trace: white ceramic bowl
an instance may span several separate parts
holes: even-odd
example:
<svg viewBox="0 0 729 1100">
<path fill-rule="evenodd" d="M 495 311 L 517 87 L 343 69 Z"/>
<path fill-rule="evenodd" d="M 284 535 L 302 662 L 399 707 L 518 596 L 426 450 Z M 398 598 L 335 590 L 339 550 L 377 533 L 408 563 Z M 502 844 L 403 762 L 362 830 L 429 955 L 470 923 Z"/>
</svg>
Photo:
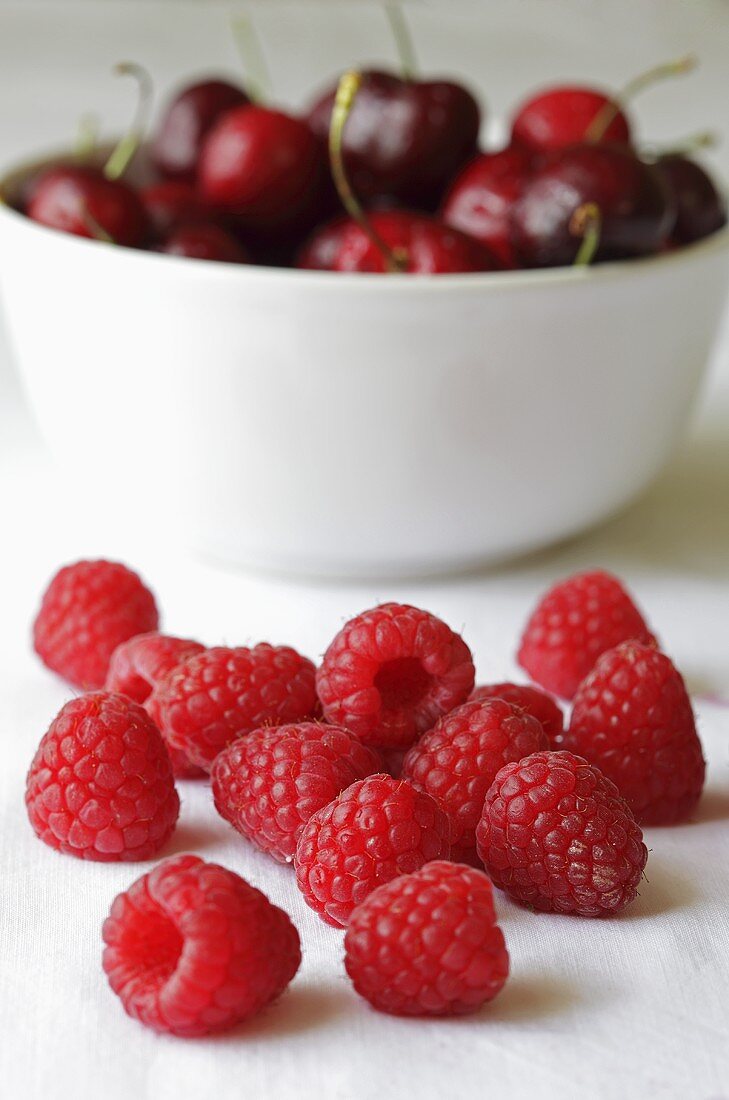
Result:
<svg viewBox="0 0 729 1100">
<path fill-rule="evenodd" d="M 643 489 L 664 465 L 688 417 L 720 320 L 729 280 L 729 231 L 660 258 L 610 264 L 591 269 L 424 277 L 344 275 L 234 266 L 181 259 L 109 246 L 46 230 L 6 207 L 0 209 L 0 283 L 17 362 L 41 428 L 54 453 L 71 469 L 75 492 L 129 505 L 144 521 L 177 528 L 189 546 L 236 563 L 300 573 L 390 575 L 445 571 L 526 552 L 580 531 L 618 509 Z M 7 196 L 18 183 L 17 172 L 3 186 Z"/>
</svg>

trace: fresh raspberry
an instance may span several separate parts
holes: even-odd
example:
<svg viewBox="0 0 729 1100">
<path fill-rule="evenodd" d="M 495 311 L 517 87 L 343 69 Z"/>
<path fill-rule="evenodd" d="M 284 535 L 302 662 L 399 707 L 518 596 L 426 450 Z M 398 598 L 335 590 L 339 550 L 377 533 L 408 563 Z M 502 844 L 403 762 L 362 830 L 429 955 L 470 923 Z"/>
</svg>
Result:
<svg viewBox="0 0 729 1100">
<path fill-rule="evenodd" d="M 152 1029 L 189 1038 L 225 1030 L 257 1013 L 283 992 L 298 970 L 301 961 L 299 934 L 286 913 L 234 872 L 186 853 L 163 861 L 116 897 L 103 927 L 103 969 L 127 1013 Z"/>
<path fill-rule="evenodd" d="M 263 725 L 279 725 L 309 719 L 316 704 L 314 664 L 291 648 L 260 643 L 254 647 L 212 648 L 186 659 L 157 684 L 149 700 L 148 706 L 167 743 L 185 754 L 189 760 L 209 772 L 216 755 L 231 742 Z"/>
<path fill-rule="evenodd" d="M 705 765 L 690 700 L 682 678 L 669 658 L 653 647 L 629 641 L 603 654 L 590 674 L 580 687 L 575 698 L 570 725 L 562 737 L 562 747 L 586 758 L 614 782 L 642 825 L 664 825 L 687 819 L 697 805 L 704 783 Z"/>
<path fill-rule="evenodd" d="M 634 899 L 648 855 L 640 829 L 614 784 L 584 759 L 564 751 L 537 753 L 501 768 L 488 793 L 477 832 L 478 853 L 493 882 L 517 901 L 539 910 L 590 916 L 616 914 Z"/>
<path fill-rule="evenodd" d="M 52 848 L 83 859 L 99 861 L 130 861 L 150 859 L 165 843 L 175 829 L 180 803 L 174 784 L 169 755 L 158 730 L 144 709 L 124 695 L 99 692 L 78 697 L 63 706 L 39 745 L 27 777 L 26 804 L 30 821 L 37 835 Z"/>
<path fill-rule="evenodd" d="M 317 688 L 326 719 L 350 730 L 363 742 L 385 748 L 406 748 L 435 723 L 437 719 L 467 699 L 474 682 L 474 667 L 470 651 L 463 639 L 432 614 L 407 605 L 388 603 L 365 612 L 346 623 L 329 647 L 317 675 Z"/>
<path fill-rule="evenodd" d="M 135 635 L 157 629 L 159 618 L 154 597 L 136 573 L 119 563 L 98 560 L 77 562 L 62 568 L 54 577 L 46 590 L 33 629 L 35 650 L 47 666 L 72 684 L 85 690 L 100 688 L 104 685 L 111 655 L 118 645 Z"/>
<path fill-rule="evenodd" d="M 381 762 L 374 751 L 358 742 L 343 728 L 315 723 L 260 728 L 230 745 L 216 757 L 212 770 L 212 790 L 216 808 L 240 833 L 281 862 L 290 862 L 293 858 L 298 840 L 306 823 L 314 813 L 331 802 L 339 793 L 354 782 L 381 770 Z"/>
<path fill-rule="evenodd" d="M 573 697 L 580 683 L 590 671 L 601 654 L 622 642 L 632 639 L 648 644 L 655 641 L 638 609 L 618 579 L 606 572 L 598 570 L 574 575 L 556 584 L 543 596 L 529 620 L 522 638 L 518 656 L 519 663 L 534 681 L 550 692 L 567 699 Z"/>
<path fill-rule="evenodd" d="M 443 718 L 408 751 L 403 764 L 402 777 L 435 798 L 448 816 L 450 824 L 451 859 L 473 863 L 476 855 L 476 828 L 479 822 L 487 793 L 498 772 L 505 764 L 549 747 L 549 741 L 540 723 L 533 717 L 501 699 L 492 699 L 482 702 L 467 702 Z"/>
<path fill-rule="evenodd" d="M 548 738 L 552 741 L 562 733 L 564 720 L 561 708 L 551 696 L 532 686 L 504 682 L 476 687 L 472 693 L 469 701 L 484 701 L 494 698 L 500 698 L 535 718 L 540 722 Z"/>
<path fill-rule="evenodd" d="M 473 1012 L 497 995 L 508 977 L 509 957 L 501 930 L 496 922 L 491 883 L 484 872 L 446 861 L 433 861 L 412 874 L 403 875 L 375 889 L 352 913 L 345 937 L 345 967 L 358 993 L 380 1011 L 407 1016 L 448 1016 Z"/>
<path fill-rule="evenodd" d="M 155 685 L 187 657 L 203 652 L 205 647 L 195 641 L 168 636 L 153 632 L 133 637 L 113 650 L 105 685 L 105 690 L 120 692 L 140 703 L 146 703 Z M 183 751 L 168 745 L 175 778 L 198 778 L 207 774 L 204 770 L 191 762 Z"/>
<path fill-rule="evenodd" d="M 353 910 L 376 887 L 404 873 L 415 871 L 431 860 L 448 858 L 450 852 L 448 819 L 435 800 L 403 780 L 396 780 L 385 774 L 376 774 L 351 785 L 333 801 L 312 816 L 301 834 L 295 856 L 297 883 L 307 903 L 331 926 L 345 926 Z"/>
</svg>

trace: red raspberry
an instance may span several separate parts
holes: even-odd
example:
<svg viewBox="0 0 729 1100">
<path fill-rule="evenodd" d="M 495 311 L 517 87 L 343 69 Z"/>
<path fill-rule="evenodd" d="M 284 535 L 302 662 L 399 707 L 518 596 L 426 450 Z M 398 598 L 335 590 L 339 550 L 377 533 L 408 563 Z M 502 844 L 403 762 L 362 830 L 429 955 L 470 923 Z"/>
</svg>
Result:
<svg viewBox="0 0 729 1100">
<path fill-rule="evenodd" d="M 363 742 L 385 748 L 406 748 L 435 723 L 437 719 L 467 699 L 474 682 L 474 667 L 470 651 L 462 638 L 432 614 L 407 605 L 388 603 L 365 612 L 346 623 L 329 647 L 317 675 L 317 689 L 327 720 L 350 730 Z"/>
<path fill-rule="evenodd" d="M 614 782 L 641 824 L 664 825 L 686 819 L 696 807 L 704 784 L 705 766 L 690 700 L 682 678 L 668 657 L 653 647 L 630 642 L 604 653 L 575 696 L 570 726 L 561 739 L 563 747 L 585 757 Z"/>
<path fill-rule="evenodd" d="M 63 706 L 39 745 L 27 777 L 26 804 L 30 821 L 37 835 L 52 848 L 83 859 L 101 861 L 130 861 L 150 859 L 165 843 L 175 828 L 180 804 L 173 780 L 170 758 L 157 727 L 143 708 L 123 695 L 99 692 L 78 697 Z"/>
<path fill-rule="evenodd" d="M 487 793 L 496 775 L 505 764 L 549 747 L 549 741 L 540 723 L 533 717 L 501 699 L 465 703 L 443 718 L 408 751 L 403 764 L 402 776 L 435 798 L 448 816 L 450 823 L 451 859 L 473 863 L 476 855 L 476 828 L 480 819 Z"/>
<path fill-rule="evenodd" d="M 551 696 L 532 686 L 504 682 L 491 685 L 484 685 L 475 688 L 468 701 L 484 701 L 494 698 L 502 699 L 538 720 L 551 741 L 559 736 L 563 729 L 563 714 L 561 708 Z"/>
<path fill-rule="evenodd" d="M 412 874 L 403 875 L 375 889 L 352 913 L 345 937 L 345 967 L 358 993 L 380 1011 L 407 1016 L 447 1016 L 473 1012 L 497 995 L 508 977 L 509 957 L 501 930 L 496 922 L 491 883 L 484 872 L 446 861 L 434 861 Z"/>
<path fill-rule="evenodd" d="M 343 790 L 354 782 L 380 770 L 381 762 L 375 752 L 357 741 L 344 729 L 315 723 L 305 723 L 258 729 L 230 745 L 216 757 L 212 771 L 212 790 L 216 808 L 240 833 L 281 862 L 290 862 L 293 858 L 297 842 L 306 823 L 315 812 L 328 804 Z"/>
<path fill-rule="evenodd" d="M 103 927 L 103 969 L 127 1013 L 152 1029 L 190 1038 L 224 1030 L 256 1014 L 283 992 L 298 970 L 301 961 L 299 934 L 286 913 L 234 872 L 186 853 L 163 861 L 116 897 Z"/>
<path fill-rule="evenodd" d="M 145 703 L 158 682 L 187 657 L 203 652 L 205 647 L 195 641 L 168 636 L 154 632 L 133 637 L 113 650 L 105 685 L 105 690 L 120 692 L 140 703 Z M 168 744 L 174 775 L 178 778 L 199 778 L 207 773 L 190 761 L 184 752 Z"/>
<path fill-rule="evenodd" d="M 407 781 L 394 779 L 387 774 L 376 774 L 351 785 L 333 801 L 312 816 L 301 834 L 295 856 L 297 883 L 307 903 L 331 926 L 345 926 L 353 910 L 376 887 L 402 874 L 414 871 L 433 859 L 449 858 L 449 820 L 431 796 L 417 790 Z"/>
<path fill-rule="evenodd" d="M 209 771 L 217 754 L 231 742 L 263 725 L 277 725 L 309 719 L 316 704 L 314 664 L 290 648 L 261 643 L 253 647 L 213 648 L 188 658 L 176 667 L 155 687 L 148 705 L 166 740 L 170 745 L 186 754 L 190 761 Z"/>
<path fill-rule="evenodd" d="M 594 916 L 617 913 L 634 899 L 648 855 L 640 829 L 614 784 L 585 760 L 568 752 L 540 752 L 502 767 L 488 793 L 477 832 L 478 853 L 494 884 L 518 901 L 539 910 Z"/>
<path fill-rule="evenodd" d="M 63 567 L 54 577 L 46 590 L 33 629 L 35 650 L 48 667 L 74 685 L 83 689 L 96 689 L 104 685 L 111 654 L 118 645 L 137 634 L 157 629 L 159 618 L 154 597 L 136 573 L 119 563 L 99 561 L 82 561 Z"/>
<path fill-rule="evenodd" d="M 519 663 L 536 683 L 556 695 L 570 699 L 602 653 L 620 643 L 632 639 L 648 644 L 655 642 L 641 614 L 617 578 L 606 572 L 598 570 L 574 575 L 556 584 L 543 596 L 529 620 L 522 638 L 518 656 Z"/>
</svg>

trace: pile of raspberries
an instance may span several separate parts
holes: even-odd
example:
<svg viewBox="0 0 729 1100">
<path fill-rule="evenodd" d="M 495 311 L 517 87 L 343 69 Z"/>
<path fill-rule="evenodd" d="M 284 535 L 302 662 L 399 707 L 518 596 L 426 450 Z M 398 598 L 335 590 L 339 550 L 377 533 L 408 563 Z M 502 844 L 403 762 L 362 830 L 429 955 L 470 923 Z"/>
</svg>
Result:
<svg viewBox="0 0 729 1100">
<path fill-rule="evenodd" d="M 64 705 L 41 741 L 27 775 L 26 806 L 32 828 L 48 846 L 69 856 L 96 861 L 147 861 L 162 850 L 176 827 L 180 803 L 175 781 L 209 778 L 215 809 L 246 841 L 293 868 L 303 899 L 327 924 L 344 929 L 344 966 L 357 992 L 381 1012 L 434 1017 L 475 1011 L 499 992 L 508 977 L 509 955 L 494 910 L 494 886 L 533 911 L 606 918 L 623 910 L 637 895 L 647 858 L 641 825 L 670 825 L 692 816 L 704 785 L 705 764 L 685 683 L 619 580 L 602 570 L 578 574 L 556 584 L 539 602 L 524 630 L 517 658 L 533 684 L 497 683 L 476 687 L 473 657 L 463 638 L 429 612 L 399 603 L 382 604 L 345 622 L 318 666 L 288 646 L 215 647 L 161 634 L 155 598 L 135 572 L 102 559 L 66 565 L 51 581 L 34 624 L 34 648 L 47 666 L 83 692 Z M 285 990 L 302 961 L 299 935 L 288 915 L 236 873 L 187 853 L 161 861 L 114 900 L 103 928 L 103 969 L 128 1014 L 158 1031 L 193 1037 L 230 1028 L 261 1010 Z M 558 699 L 573 701 L 568 724 Z"/>
</svg>

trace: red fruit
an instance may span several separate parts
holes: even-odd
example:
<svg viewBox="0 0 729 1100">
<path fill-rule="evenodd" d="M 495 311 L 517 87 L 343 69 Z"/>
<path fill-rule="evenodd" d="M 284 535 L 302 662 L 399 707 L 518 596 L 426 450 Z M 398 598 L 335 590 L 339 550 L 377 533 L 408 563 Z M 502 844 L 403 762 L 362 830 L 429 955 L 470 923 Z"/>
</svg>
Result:
<svg viewBox="0 0 729 1100">
<path fill-rule="evenodd" d="M 170 759 L 158 729 L 143 708 L 124 695 L 99 692 L 78 697 L 63 706 L 39 745 L 28 774 L 25 799 L 29 818 L 35 833 L 53 849 L 82 859 L 98 861 L 135 861 L 152 858 L 166 842 L 175 828 L 180 804 L 173 780 Z"/>
<path fill-rule="evenodd" d="M 324 161 L 322 147 L 304 121 L 271 109 L 258 106 L 244 106 L 226 113 L 209 132 L 201 151 L 198 168 L 199 185 L 203 197 L 214 207 L 236 217 L 242 225 L 262 233 L 279 233 L 307 227 L 315 212 L 319 187 L 323 178 Z"/>
<path fill-rule="evenodd" d="M 595 255 L 596 260 L 616 259 L 655 253 L 662 247 L 675 219 L 675 204 L 657 168 L 641 161 L 625 147 L 596 144 L 573 145 L 550 155 L 536 168 L 512 210 L 511 228 L 514 251 L 523 267 L 569 266 L 576 258 L 582 238 L 574 232 L 574 214 L 581 207 L 591 203 L 597 207 L 600 218 L 599 242 Z"/>
<path fill-rule="evenodd" d="M 175 96 L 164 113 L 158 130 L 152 143 L 152 158 L 159 171 L 164 175 L 190 183 L 194 182 L 202 141 L 213 125 L 225 112 L 250 102 L 243 90 L 225 81 L 213 79 L 196 83 L 185 88 Z"/>
<path fill-rule="evenodd" d="M 469 702 L 481 702 L 495 698 L 503 699 L 517 709 L 537 719 L 551 742 L 563 732 L 563 716 L 561 708 L 551 696 L 531 686 L 509 683 L 497 683 L 492 685 L 484 685 L 475 688 L 470 697 Z"/>
<path fill-rule="evenodd" d="M 154 597 L 136 573 L 119 563 L 98 560 L 77 562 L 64 567 L 55 575 L 45 592 L 33 628 L 34 648 L 46 665 L 73 685 L 84 689 L 99 688 L 104 685 L 111 656 L 117 646 L 135 635 L 158 629 L 159 617 Z"/>
<path fill-rule="evenodd" d="M 473 237 L 489 248 L 506 269 L 518 266 L 511 242 L 510 220 L 512 207 L 521 194 L 532 169 L 533 157 L 529 152 L 518 147 L 510 147 L 499 152 L 479 155 L 466 165 L 452 184 L 446 195 L 441 211 L 441 217 L 446 224 Z"/>
<path fill-rule="evenodd" d="M 537 153 L 554 151 L 587 139 L 590 126 L 612 100 L 609 96 L 595 89 L 577 86 L 559 86 L 542 91 L 520 106 L 512 124 L 512 142 L 528 150 Z M 631 136 L 629 123 L 622 111 L 618 110 L 600 138 L 600 142 L 629 145 Z"/>
<path fill-rule="evenodd" d="M 401 776 L 435 798 L 448 816 L 450 824 L 451 859 L 473 863 L 476 852 L 476 828 L 480 819 L 486 795 L 496 775 L 504 764 L 550 747 L 545 731 L 536 719 L 500 698 L 481 702 L 467 702 L 445 716 L 409 750 L 403 763 Z"/>
<path fill-rule="evenodd" d="M 351 915 L 345 938 L 345 966 L 357 992 L 378 1010 L 401 1016 L 450 1016 L 473 1012 L 498 995 L 508 976 L 509 958 L 504 939 L 496 920 L 491 882 L 483 872 L 449 862 L 434 861 L 412 874 L 403 875 L 373 891 Z"/>
<path fill-rule="evenodd" d="M 602 653 L 628 639 L 651 645 L 655 641 L 637 607 L 618 579 L 605 571 L 596 570 L 577 574 L 557 583 L 542 597 L 527 624 L 519 647 L 518 660 L 530 677 L 548 691 L 567 699 L 572 698 L 581 682 L 591 670 Z"/>
<path fill-rule="evenodd" d="M 304 723 L 256 730 L 230 745 L 216 757 L 212 770 L 212 790 L 216 808 L 242 835 L 281 862 L 290 862 L 293 858 L 298 840 L 306 823 L 315 812 L 328 804 L 343 790 L 354 782 L 380 770 L 381 762 L 374 751 L 359 743 L 345 729 L 316 723 Z"/>
<path fill-rule="evenodd" d="M 378 886 L 402 874 L 414 871 L 433 859 L 447 859 L 450 851 L 448 819 L 431 796 L 414 788 L 410 783 L 378 773 L 353 784 L 309 819 L 300 837 L 295 856 L 297 883 L 307 903 L 331 926 L 346 926 L 353 910 Z"/>
<path fill-rule="evenodd" d="M 453 82 L 404 80 L 386 72 L 366 71 L 361 73 L 362 83 L 346 123 L 343 139 L 345 167 L 355 193 L 361 199 L 384 195 L 428 209 L 436 206 L 445 187 L 465 161 L 476 152 L 481 114 L 477 102 L 465 88 Z M 309 125 L 323 143 L 327 139 L 336 89 L 330 89 L 314 104 L 308 115 Z"/>
<path fill-rule="evenodd" d="M 726 224 L 727 218 L 726 200 L 718 190 L 709 176 L 700 166 L 686 157 L 678 155 L 660 157 L 655 166 L 673 195 L 676 206 L 676 217 L 671 233 L 671 240 L 678 244 L 686 244 L 710 235 Z"/>
<path fill-rule="evenodd" d="M 103 967 L 113 991 L 118 995 L 127 1014 L 154 1030 L 191 1038 L 222 1031 L 252 1017 L 280 995 L 298 971 L 301 959 L 299 935 L 287 914 L 235 873 L 219 865 L 205 862 L 195 855 L 186 854 L 167 859 L 116 897 L 102 929 L 104 944 Z"/>
<path fill-rule="evenodd" d="M 700 797 L 705 777 L 705 765 L 691 705 L 682 677 L 668 658 L 654 647 L 628 641 L 603 654 L 575 696 L 570 725 L 562 739 L 563 748 L 585 757 L 615 783 L 639 823 L 646 825 L 664 825 L 686 820 L 694 810 Z"/>
<path fill-rule="evenodd" d="M 279 725 L 306 720 L 311 714 L 316 704 L 314 664 L 290 648 L 261 643 L 252 648 L 213 648 L 186 659 L 157 684 L 147 705 L 167 742 L 184 753 L 190 761 L 209 771 L 217 754 L 231 742 L 264 725 Z"/>
<path fill-rule="evenodd" d="M 492 881 L 517 901 L 535 909 L 588 916 L 615 915 L 634 899 L 648 857 L 641 830 L 614 784 L 580 756 L 561 752 L 539 752 L 502 768 L 487 795 L 477 833 L 478 853 Z"/>
<path fill-rule="evenodd" d="M 319 227 L 305 243 L 297 254 L 295 267 L 301 269 L 331 271 L 335 269 L 343 235 L 352 222 L 347 216 L 340 216 Z"/>
<path fill-rule="evenodd" d="M 209 207 L 202 201 L 191 184 L 173 180 L 167 180 L 149 186 L 140 190 L 139 195 L 155 237 L 164 238 L 181 223 L 197 223 L 209 220 L 211 215 Z"/>
<path fill-rule="evenodd" d="M 201 222 L 177 225 L 161 245 L 160 251 L 167 254 L 197 259 L 234 263 L 246 263 L 251 261 L 249 255 L 233 236 L 214 224 Z"/>
<path fill-rule="evenodd" d="M 317 689 L 326 720 L 345 727 L 365 743 L 385 748 L 406 748 L 435 724 L 440 717 L 466 700 L 473 687 L 474 667 L 470 651 L 464 640 L 433 614 L 407 605 L 388 603 L 364 612 L 347 622 L 327 649 L 317 675 Z"/>
<path fill-rule="evenodd" d="M 27 208 L 28 216 L 40 224 L 85 238 L 98 239 L 109 238 L 114 244 L 137 247 L 143 244 L 149 229 L 144 207 L 137 194 L 122 180 L 109 180 L 97 168 L 60 166 L 48 170 L 37 181 Z"/>
</svg>

